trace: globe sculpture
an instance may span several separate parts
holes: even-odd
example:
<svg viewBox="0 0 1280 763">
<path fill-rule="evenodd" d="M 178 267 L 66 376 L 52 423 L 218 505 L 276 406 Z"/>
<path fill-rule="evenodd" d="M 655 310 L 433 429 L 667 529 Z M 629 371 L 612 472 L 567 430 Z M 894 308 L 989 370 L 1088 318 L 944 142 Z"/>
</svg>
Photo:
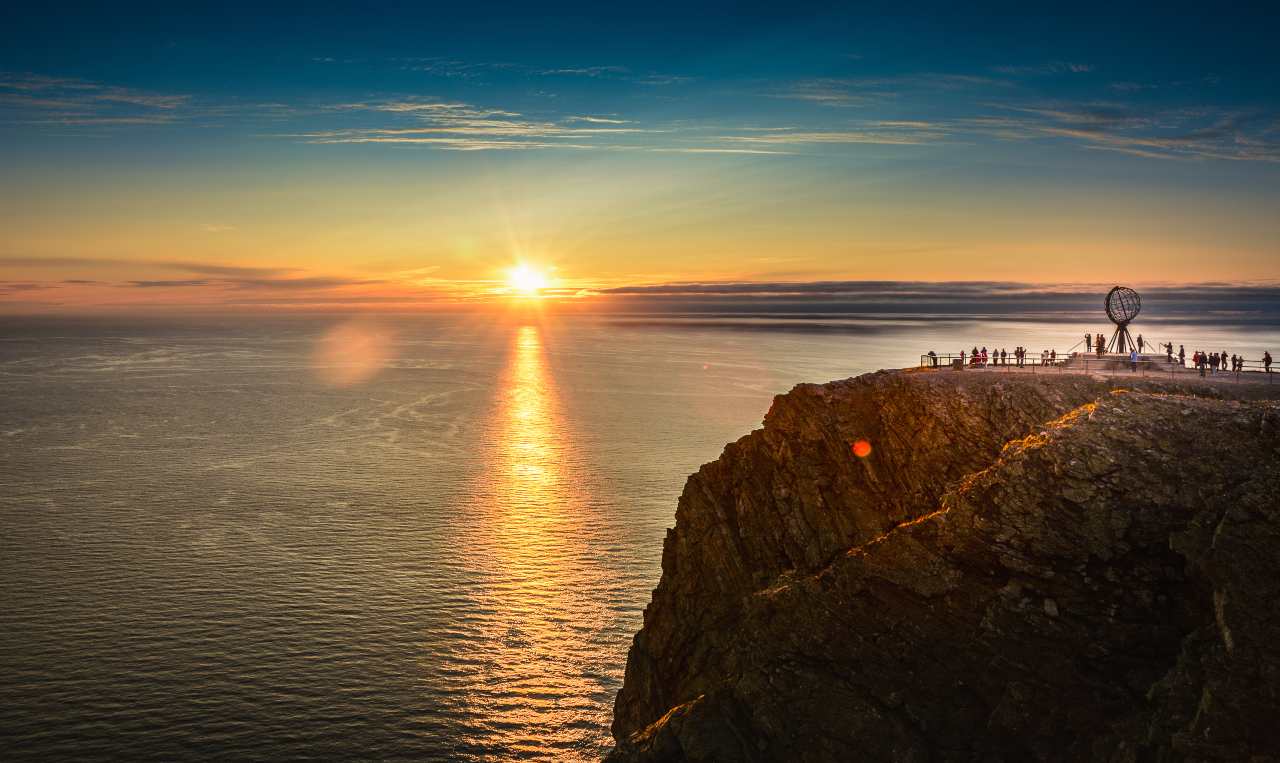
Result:
<svg viewBox="0 0 1280 763">
<path fill-rule="evenodd" d="M 1141 311 L 1141 299 L 1136 291 L 1127 287 L 1115 286 L 1108 293 L 1105 300 L 1105 308 L 1108 317 L 1117 327 L 1108 347 L 1108 351 L 1124 354 L 1135 346 L 1127 326 Z"/>
</svg>

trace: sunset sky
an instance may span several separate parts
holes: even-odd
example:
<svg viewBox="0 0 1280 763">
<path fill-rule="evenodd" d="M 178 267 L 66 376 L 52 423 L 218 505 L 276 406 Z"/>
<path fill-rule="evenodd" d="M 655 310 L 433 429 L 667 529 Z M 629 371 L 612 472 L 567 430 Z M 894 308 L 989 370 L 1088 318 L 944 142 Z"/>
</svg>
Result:
<svg viewBox="0 0 1280 763">
<path fill-rule="evenodd" d="M 375 13 L 358 5 L 301 5 L 281 12 L 221 3 L 202 12 L 179 4 L 4 10 L 0 29 L 0 312 L 189 307 L 224 309 L 431 308 L 506 298 L 510 269 L 523 262 L 545 273 L 549 294 L 601 300 L 643 286 L 688 282 L 967 281 L 1275 284 L 1280 277 L 1280 83 L 1272 17 L 1238 11 L 1136 12 L 1033 18 L 956 10 L 910 15 L 793 2 L 687 10 L 683 6 L 594 4 L 554 10 L 533 4 L 397 4 Z"/>
</svg>

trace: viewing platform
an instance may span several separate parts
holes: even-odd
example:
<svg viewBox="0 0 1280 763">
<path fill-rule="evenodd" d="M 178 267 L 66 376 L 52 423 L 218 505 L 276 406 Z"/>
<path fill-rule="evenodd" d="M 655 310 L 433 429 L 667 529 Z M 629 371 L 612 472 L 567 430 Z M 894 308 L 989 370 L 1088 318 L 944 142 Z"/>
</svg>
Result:
<svg viewBox="0 0 1280 763">
<path fill-rule="evenodd" d="M 1029 355 L 1018 362 L 1013 356 L 974 363 L 970 354 L 921 355 L 919 368 L 968 373 L 1001 374 L 1083 374 L 1112 377 L 1153 377 L 1188 382 L 1202 382 L 1212 384 L 1273 384 L 1277 375 L 1275 366 L 1268 372 L 1261 360 L 1244 360 L 1244 370 L 1238 371 L 1204 369 L 1203 376 L 1199 368 L 1181 364 L 1176 356 L 1171 360 L 1166 354 L 1142 354 L 1135 364 L 1127 354 L 1070 352 L 1043 357 L 1039 354 Z"/>
</svg>

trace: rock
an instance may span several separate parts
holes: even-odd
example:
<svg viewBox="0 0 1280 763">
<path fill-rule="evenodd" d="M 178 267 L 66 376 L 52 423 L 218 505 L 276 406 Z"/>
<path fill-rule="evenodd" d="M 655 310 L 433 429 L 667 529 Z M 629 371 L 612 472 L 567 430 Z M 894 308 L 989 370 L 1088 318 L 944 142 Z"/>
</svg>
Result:
<svg viewBox="0 0 1280 763">
<path fill-rule="evenodd" d="M 1280 460 L 1280 408 L 1264 386 L 1211 391 L 1133 380 L 1121 391 L 1092 376 L 1066 374 L 1035 378 L 979 374 L 882 372 L 826 385 L 802 385 L 775 400 L 762 428 L 739 440 L 688 480 L 663 550 L 663 574 L 631 649 L 614 716 L 615 761 L 684 760 L 1265 760 L 1280 747 Z M 850 445 L 863 438 L 873 446 L 866 458 L 855 457 Z"/>
</svg>

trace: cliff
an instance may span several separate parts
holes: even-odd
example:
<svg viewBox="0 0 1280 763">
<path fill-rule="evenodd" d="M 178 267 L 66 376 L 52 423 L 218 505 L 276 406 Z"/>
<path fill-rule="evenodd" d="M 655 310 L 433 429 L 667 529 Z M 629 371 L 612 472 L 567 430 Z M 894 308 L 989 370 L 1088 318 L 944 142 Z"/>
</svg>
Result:
<svg viewBox="0 0 1280 763">
<path fill-rule="evenodd" d="M 1266 399 L 1280 388 L 1249 384 L 1229 389 L 1139 382 L 1128 385 L 1083 375 L 1025 376 L 940 372 L 883 372 L 825 385 L 802 385 L 776 399 L 761 429 L 741 438 L 689 479 L 664 544 L 662 576 L 631 649 L 613 723 L 614 761 L 686 760 L 1273 760 L 1280 750 L 1280 406 Z M 863 438 L 873 446 L 869 456 L 855 456 L 850 445 Z"/>
</svg>

